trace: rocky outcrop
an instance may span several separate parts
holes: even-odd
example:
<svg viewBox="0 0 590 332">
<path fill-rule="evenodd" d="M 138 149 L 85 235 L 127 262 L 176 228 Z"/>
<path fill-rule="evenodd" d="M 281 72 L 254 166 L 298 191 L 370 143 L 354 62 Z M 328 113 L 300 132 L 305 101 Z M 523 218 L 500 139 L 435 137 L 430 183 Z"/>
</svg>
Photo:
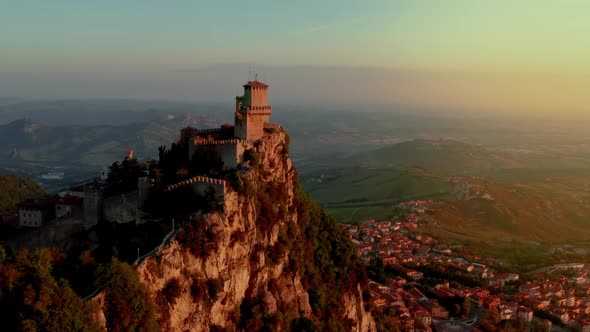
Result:
<svg viewBox="0 0 590 332">
<path fill-rule="evenodd" d="M 295 168 L 286 151 L 288 139 L 284 130 L 280 129 L 268 134 L 254 145 L 251 155 L 256 155 L 256 164 L 248 171 L 243 173 L 243 178 L 253 192 L 258 184 L 273 183 L 281 188 L 282 199 L 274 204 L 277 210 L 285 211 L 280 218 L 262 226 L 258 222 L 261 216 L 259 204 L 251 194 L 228 189 L 223 206 L 223 211 L 209 213 L 194 226 L 205 230 L 205 241 L 200 250 L 189 250 L 190 245 L 181 233 L 158 253 L 144 261 L 137 269 L 141 280 L 148 288 L 151 296 L 158 307 L 158 321 L 164 331 L 207 331 L 217 328 L 236 330 L 251 306 L 261 309 L 252 315 L 259 314 L 265 326 L 273 330 L 290 329 L 284 322 L 303 317 L 316 322 L 321 319 L 315 315 L 310 302 L 310 296 L 302 281 L 302 272 L 289 267 L 289 250 L 277 251 L 277 245 L 282 231 L 290 225 L 298 225 L 298 216 L 294 203 L 297 187 L 297 177 Z M 374 319 L 365 309 L 360 284 L 357 288 L 342 294 L 342 318 L 353 331 L 375 331 Z M 177 292 L 168 291 L 173 288 L 181 290 Z M 295 226 L 295 232 L 302 231 Z"/>
</svg>

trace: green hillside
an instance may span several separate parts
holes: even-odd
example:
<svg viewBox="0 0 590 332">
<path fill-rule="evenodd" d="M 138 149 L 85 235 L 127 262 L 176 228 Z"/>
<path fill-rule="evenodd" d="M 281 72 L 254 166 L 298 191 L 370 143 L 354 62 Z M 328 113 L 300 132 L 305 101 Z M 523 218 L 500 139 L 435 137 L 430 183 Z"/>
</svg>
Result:
<svg viewBox="0 0 590 332">
<path fill-rule="evenodd" d="M 390 215 L 394 205 L 403 201 L 415 199 L 445 198 L 449 196 L 453 188 L 446 178 L 435 173 L 418 167 L 402 168 L 369 169 L 361 168 L 350 168 L 338 170 L 322 171 L 317 171 L 305 175 L 304 187 L 324 208 L 341 222 L 356 222 L 371 218 L 382 218 Z"/>
<path fill-rule="evenodd" d="M 430 231 L 443 236 L 461 240 L 518 241 L 581 241 L 590 238 L 590 168 L 548 168 L 541 162 L 534 162 L 538 167 L 532 166 L 526 158 L 512 158 L 507 154 L 497 153 L 481 147 L 450 140 L 414 140 L 371 151 L 351 155 L 338 160 L 341 167 L 310 171 L 302 175 L 304 186 L 315 199 L 341 222 L 354 223 L 369 219 L 392 218 L 397 203 L 415 199 L 433 199 L 433 212 L 425 216 L 430 226 Z"/>
<path fill-rule="evenodd" d="M 448 231 L 471 238 L 508 241 L 516 240 L 525 241 L 553 241 L 558 242 L 590 239 L 590 175 L 577 174 L 575 175 L 563 175 L 546 179 L 514 182 L 502 182 L 489 179 L 467 178 L 462 180 L 480 192 L 477 198 L 442 200 L 433 206 L 433 211 L 425 218 Z"/>
<path fill-rule="evenodd" d="M 12 208 L 17 204 L 25 199 L 39 197 L 46 195 L 42 188 L 38 184 L 33 181 L 10 175 L 0 175 L 0 214 L 1 214 Z"/>
<path fill-rule="evenodd" d="M 453 140 L 432 140 L 419 139 L 411 141 L 403 142 L 372 151 L 355 154 L 348 159 L 348 163 L 368 168 L 396 167 L 414 165 L 445 174 L 470 174 L 495 169 L 516 168 L 523 167 L 522 163 L 505 154 L 492 151 L 482 147 Z"/>
</svg>

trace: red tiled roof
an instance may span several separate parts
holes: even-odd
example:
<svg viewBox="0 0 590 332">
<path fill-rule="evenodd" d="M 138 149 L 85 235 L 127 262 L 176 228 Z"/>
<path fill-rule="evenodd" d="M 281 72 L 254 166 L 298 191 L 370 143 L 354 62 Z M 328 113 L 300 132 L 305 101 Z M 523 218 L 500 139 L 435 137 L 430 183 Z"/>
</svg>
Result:
<svg viewBox="0 0 590 332">
<path fill-rule="evenodd" d="M 247 81 L 249 82 L 245 84 L 244 87 L 261 87 L 265 88 L 269 86 L 268 85 L 257 80 L 253 80 L 255 81 Z"/>
</svg>

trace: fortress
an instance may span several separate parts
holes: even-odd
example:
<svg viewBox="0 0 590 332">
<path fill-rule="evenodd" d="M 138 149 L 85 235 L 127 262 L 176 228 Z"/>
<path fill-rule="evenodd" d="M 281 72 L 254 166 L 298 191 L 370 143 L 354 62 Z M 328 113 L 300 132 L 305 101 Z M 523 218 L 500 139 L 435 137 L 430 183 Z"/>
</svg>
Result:
<svg viewBox="0 0 590 332">
<path fill-rule="evenodd" d="M 226 170 L 235 168 L 243 162 L 244 152 L 253 146 L 254 142 L 262 138 L 265 131 L 278 127 L 269 122 L 272 109 L 268 104 L 268 85 L 255 79 L 244 85 L 244 96 L 236 96 L 234 125 L 226 124 L 219 128 L 199 130 L 191 127 L 187 127 L 181 130 L 180 139 L 182 143 L 188 143 L 189 160 L 192 160 L 200 151 L 213 150 L 223 163 L 223 168 Z"/>
</svg>

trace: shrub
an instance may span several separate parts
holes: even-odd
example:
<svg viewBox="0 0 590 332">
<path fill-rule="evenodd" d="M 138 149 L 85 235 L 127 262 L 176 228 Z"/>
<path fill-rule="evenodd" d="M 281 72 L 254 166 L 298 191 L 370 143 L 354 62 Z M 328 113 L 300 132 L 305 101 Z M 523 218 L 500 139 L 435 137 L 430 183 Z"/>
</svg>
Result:
<svg viewBox="0 0 590 332">
<path fill-rule="evenodd" d="M 193 279 L 192 283 L 190 287 L 190 291 L 193 301 L 196 302 L 204 300 L 207 294 L 206 289 L 207 291 L 207 285 L 203 280 L 199 279 Z"/>
<path fill-rule="evenodd" d="M 162 290 L 162 292 L 168 303 L 175 304 L 177 298 L 180 296 L 182 289 L 179 282 L 178 278 L 173 278 L 168 281 Z"/>
<path fill-rule="evenodd" d="M 192 254 L 197 257 L 204 258 L 208 257 L 211 251 L 216 249 L 217 243 L 216 245 L 217 236 L 213 229 L 203 221 L 196 220 L 189 223 L 178 233 L 177 238 L 178 242 L 184 247 L 189 249 Z"/>
<path fill-rule="evenodd" d="M 258 152 L 257 152 L 253 149 L 249 149 L 244 152 L 244 161 L 248 161 L 250 162 L 250 166 L 254 168 L 258 167 L 260 162 L 260 156 Z"/>
<path fill-rule="evenodd" d="M 103 266 L 99 273 L 99 283 L 106 293 L 105 308 L 106 325 L 109 331 L 159 331 L 156 321 L 155 308 L 144 285 L 140 281 L 136 271 L 129 265 L 112 258 L 111 264 L 107 266 Z"/>
<path fill-rule="evenodd" d="M 211 279 L 207 280 L 206 285 L 207 283 L 207 289 L 209 293 L 209 295 L 211 299 L 212 300 L 216 299 L 218 294 L 223 291 L 224 287 L 224 283 L 222 279 L 220 278 L 214 278 L 216 279 Z"/>
<path fill-rule="evenodd" d="M 285 143 L 283 145 L 282 153 L 286 155 L 289 154 L 290 146 L 290 136 L 287 134 L 285 134 Z"/>
</svg>

